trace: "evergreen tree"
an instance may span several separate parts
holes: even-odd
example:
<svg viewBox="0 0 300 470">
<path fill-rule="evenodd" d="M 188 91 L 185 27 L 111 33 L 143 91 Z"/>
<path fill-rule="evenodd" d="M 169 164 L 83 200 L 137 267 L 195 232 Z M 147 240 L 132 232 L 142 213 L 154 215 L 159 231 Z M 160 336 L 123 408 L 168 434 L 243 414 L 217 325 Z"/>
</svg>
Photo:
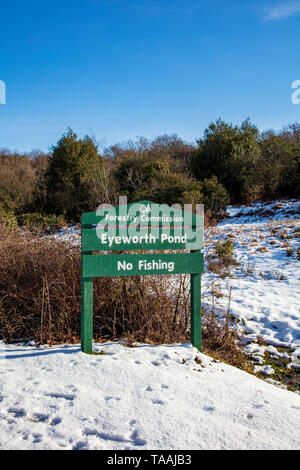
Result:
<svg viewBox="0 0 300 470">
<path fill-rule="evenodd" d="M 48 212 L 54 212 L 60 214 L 65 213 L 67 217 L 78 220 L 82 212 L 91 210 L 106 199 L 105 190 L 105 174 L 103 157 L 99 155 L 97 146 L 92 138 L 86 136 L 82 139 L 78 139 L 77 135 L 69 128 L 53 148 L 45 174 L 44 185 L 46 192 L 46 205 Z"/>
</svg>

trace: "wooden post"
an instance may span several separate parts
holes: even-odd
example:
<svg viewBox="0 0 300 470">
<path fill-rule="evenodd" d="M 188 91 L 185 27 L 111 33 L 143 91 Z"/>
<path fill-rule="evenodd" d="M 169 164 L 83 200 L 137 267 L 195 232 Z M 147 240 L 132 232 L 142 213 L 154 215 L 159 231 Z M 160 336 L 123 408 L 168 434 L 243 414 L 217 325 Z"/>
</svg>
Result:
<svg viewBox="0 0 300 470">
<path fill-rule="evenodd" d="M 191 286 L 191 341 L 194 347 L 196 347 L 200 351 L 202 351 L 202 343 L 201 320 L 201 274 L 191 274 L 191 280 L 190 278 Z"/>
<path fill-rule="evenodd" d="M 87 277 L 88 278 L 82 277 L 81 280 L 81 348 L 84 353 L 91 353 L 93 349 L 93 278 Z M 86 254 L 90 255 L 94 252 L 84 250 L 83 245 L 81 247 L 81 257 Z M 82 232 L 83 228 L 87 226 L 82 223 L 82 217 L 81 219 L 81 242 L 82 240 Z M 82 269 L 82 257 L 81 259 L 81 271 Z"/>
<path fill-rule="evenodd" d="M 88 353 L 92 353 L 93 324 L 93 278 L 82 278 L 81 285 L 81 341 L 81 348 L 83 352 Z"/>
</svg>

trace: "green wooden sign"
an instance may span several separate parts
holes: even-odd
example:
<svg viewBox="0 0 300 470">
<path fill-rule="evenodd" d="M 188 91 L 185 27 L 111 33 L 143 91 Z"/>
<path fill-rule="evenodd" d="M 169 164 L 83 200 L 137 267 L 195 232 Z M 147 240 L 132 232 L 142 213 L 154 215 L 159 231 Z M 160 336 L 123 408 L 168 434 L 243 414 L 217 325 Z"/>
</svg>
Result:
<svg viewBox="0 0 300 470">
<path fill-rule="evenodd" d="M 82 284 L 81 321 L 81 337 L 82 351 L 86 353 L 92 353 L 93 321 L 93 277 L 103 277 L 182 274 L 186 273 L 191 275 L 191 340 L 193 345 L 201 351 L 201 276 L 204 264 L 202 251 L 203 245 L 203 205 L 195 214 L 190 205 L 183 210 L 180 206 L 169 206 L 152 203 L 146 200 L 128 205 L 124 203 L 116 207 L 107 205 L 101 207 L 96 211 L 81 215 Z M 151 251 L 146 253 L 118 253 L 122 251 Z M 180 253 L 171 253 L 175 250 L 185 251 Z"/>
</svg>

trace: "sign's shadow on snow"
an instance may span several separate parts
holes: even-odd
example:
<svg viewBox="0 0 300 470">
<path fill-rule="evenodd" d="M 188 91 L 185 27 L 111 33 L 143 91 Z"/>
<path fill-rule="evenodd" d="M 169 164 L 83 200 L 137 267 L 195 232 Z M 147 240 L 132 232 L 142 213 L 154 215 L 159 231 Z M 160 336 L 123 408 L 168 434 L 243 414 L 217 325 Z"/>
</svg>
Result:
<svg viewBox="0 0 300 470">
<path fill-rule="evenodd" d="M 54 347 L 50 349 L 38 349 L 34 350 L 20 347 L 21 348 L 10 349 L 4 350 L 0 352 L 0 361 L 3 360 L 37 357 L 52 355 L 63 354 L 67 355 L 74 354 L 81 352 L 81 346 L 75 346 L 73 347 L 68 345 L 63 347 Z M 150 348 L 156 348 L 158 345 L 138 344 L 133 349 Z M 191 345 L 191 343 L 185 343 L 181 344 L 176 344 L 176 347 L 189 348 Z M 101 344 L 101 349 L 104 349 L 109 346 L 113 344 L 119 344 L 117 343 L 109 343 L 105 344 Z M 163 346 L 167 348 L 174 346 L 174 344 L 164 344 Z M 18 354 L 12 354 L 16 352 Z"/>
<path fill-rule="evenodd" d="M 71 349 L 69 348 L 71 347 L 65 348 L 58 348 L 47 350 L 36 350 L 33 352 L 26 349 L 24 349 L 4 350 L 4 355 L 3 352 L 0 356 L 0 360 L 7 360 L 12 359 L 25 358 L 41 356 L 46 356 L 56 354 L 73 354 L 77 353 L 81 351 L 80 347 L 77 346 Z M 24 354 L 9 354 L 12 352 L 24 352 L 28 352 Z"/>
</svg>

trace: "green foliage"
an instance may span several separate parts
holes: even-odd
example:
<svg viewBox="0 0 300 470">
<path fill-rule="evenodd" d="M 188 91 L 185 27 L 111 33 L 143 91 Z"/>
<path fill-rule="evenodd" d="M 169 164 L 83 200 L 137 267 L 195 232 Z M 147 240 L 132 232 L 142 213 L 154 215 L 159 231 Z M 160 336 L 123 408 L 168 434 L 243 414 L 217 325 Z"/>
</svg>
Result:
<svg viewBox="0 0 300 470">
<path fill-rule="evenodd" d="M 135 142 L 129 142 L 124 146 L 118 146 L 111 147 L 109 151 L 113 156 L 113 174 L 118 188 L 118 192 L 128 196 L 130 202 L 142 199 L 150 199 L 156 202 L 162 202 L 170 204 L 178 203 L 189 181 L 188 173 L 189 169 L 189 159 L 193 152 L 193 148 L 185 143 L 176 136 L 161 136 L 151 141 L 141 138 Z"/>
<path fill-rule="evenodd" d="M 207 215 L 211 215 L 212 217 L 217 218 L 225 215 L 226 211 L 226 206 L 229 202 L 229 196 L 227 191 L 223 185 L 219 183 L 217 177 L 213 176 L 213 177 L 204 180 L 202 184 L 203 188 L 203 192 L 204 196 L 203 201 Z"/>
<path fill-rule="evenodd" d="M 300 375 L 295 369 L 286 367 L 291 363 L 291 357 L 286 357 L 274 356 L 267 351 L 264 354 L 263 365 L 268 365 L 272 367 L 275 372 L 268 377 L 287 386 L 288 390 L 300 390 Z M 277 348 L 279 352 L 285 352 L 291 354 L 293 350 L 286 348 Z M 261 378 L 265 378 L 263 374 L 258 372 L 257 375 Z"/>
<path fill-rule="evenodd" d="M 151 142 L 141 139 L 135 143 L 129 143 L 124 149 L 119 146 L 112 148 L 115 156 L 114 165 L 114 174 L 120 193 L 128 196 L 130 202 L 145 199 L 149 199 L 154 202 L 172 204 L 178 203 L 201 204 L 206 204 L 208 212 L 212 217 L 220 217 L 224 212 L 229 199 L 226 189 L 219 183 L 216 177 L 208 178 L 200 182 L 190 177 L 189 166 L 192 153 L 191 147 L 184 143 L 175 136 L 168 138 L 164 136 Z"/>
<path fill-rule="evenodd" d="M 234 260 L 234 248 L 235 244 L 234 244 L 233 240 L 230 239 L 223 242 L 218 242 L 216 243 L 215 252 L 217 257 L 225 264 L 232 264 Z"/>
<path fill-rule="evenodd" d="M 125 148 L 118 147 L 113 149 L 115 155 L 114 168 L 114 175 L 120 193 L 128 196 L 130 202 L 145 199 L 149 199 L 155 202 L 171 204 L 178 203 L 182 198 L 182 194 L 186 189 L 190 181 L 188 175 L 187 156 L 190 152 L 190 147 L 185 144 L 175 136 L 169 137 L 163 136 L 151 142 L 141 138 L 138 142 L 128 144 Z"/>
<path fill-rule="evenodd" d="M 226 122 L 217 119 L 216 123 L 211 123 L 204 133 L 203 139 L 198 139 L 198 149 L 195 153 L 192 163 L 192 169 L 194 174 L 198 179 L 202 180 L 216 176 L 225 187 L 234 201 L 246 199 L 246 196 L 253 193 L 259 194 L 261 189 L 257 182 L 256 165 L 260 155 L 260 149 L 258 141 L 258 129 L 247 120 L 240 127 L 225 123 Z"/>
<path fill-rule="evenodd" d="M 183 195 L 189 183 L 185 175 L 175 174 L 177 173 L 172 173 L 164 176 L 161 174 L 157 180 L 157 189 L 147 194 L 147 198 L 153 200 L 153 202 L 164 203 L 171 205 L 178 203 L 184 203 Z"/>
<path fill-rule="evenodd" d="M 168 175 L 170 171 L 168 162 L 159 160 L 156 156 L 150 156 L 147 158 L 140 154 L 125 154 L 118 166 L 115 172 L 115 176 L 117 180 L 121 192 L 128 195 L 131 200 L 137 199 L 145 190 L 152 191 L 157 188 L 157 182 L 161 180 Z"/>
<path fill-rule="evenodd" d="M 182 198 L 178 200 L 183 204 L 185 203 L 194 204 L 204 204 L 206 213 L 208 217 L 219 218 L 225 215 L 226 211 L 226 206 L 229 202 L 229 197 L 227 192 L 223 185 L 219 183 L 217 177 L 214 176 L 210 178 L 205 178 L 203 182 L 196 181 L 192 181 L 187 188 L 182 194 Z"/>
<path fill-rule="evenodd" d="M 103 350 L 99 350 L 101 351 L 92 351 L 87 354 L 99 356 L 100 355 L 106 355 L 106 352 Z"/>
<path fill-rule="evenodd" d="M 259 170 L 258 173 L 259 174 L 264 187 L 264 196 L 271 197 L 278 191 L 284 195 L 297 196 L 297 188 L 300 184 L 300 149 L 294 144 L 287 142 L 280 137 L 271 132 L 270 132 L 263 135 L 260 143 L 261 149 L 261 159 L 258 166 Z"/>
<path fill-rule="evenodd" d="M 36 213 L 29 213 L 23 214 L 18 217 L 18 221 L 21 226 L 23 226 L 32 231 L 39 231 L 55 232 L 67 224 L 63 216 L 57 216 L 53 214 L 49 215 L 45 215 L 40 213 L 34 212 Z"/>
<path fill-rule="evenodd" d="M 14 211 L 8 210 L 10 209 L 4 208 L 0 203 L 0 225 L 4 225 L 5 226 L 9 229 L 12 230 L 16 228 L 17 228 L 18 224 L 17 223 L 17 219 L 13 212 Z"/>
<path fill-rule="evenodd" d="M 181 201 L 184 205 L 184 203 L 189 204 L 203 204 L 204 197 L 203 190 L 203 186 L 202 182 L 196 181 L 191 181 L 190 183 L 185 189 L 182 194 Z"/>
<path fill-rule="evenodd" d="M 78 139 L 76 134 L 69 128 L 67 133 L 63 135 L 56 145 L 52 149 L 52 153 L 49 159 L 48 166 L 46 170 L 43 184 L 46 191 L 46 204 L 47 212 L 51 212 L 66 213 L 67 217 L 74 219 L 78 219 L 83 212 L 93 209 L 98 205 L 105 200 L 105 175 L 103 157 L 100 156 L 96 145 L 92 138 L 85 136 L 84 139 Z"/>
<path fill-rule="evenodd" d="M 273 130 L 260 135 L 257 128 L 247 120 L 240 126 L 234 126 L 219 119 L 205 130 L 203 138 L 197 141 L 198 147 L 191 161 L 191 169 L 195 177 L 199 180 L 216 176 L 228 192 L 232 202 L 251 202 L 263 198 L 270 198 L 281 195 L 296 197 L 300 194 L 300 124 L 292 125 L 277 135 Z"/>
</svg>

